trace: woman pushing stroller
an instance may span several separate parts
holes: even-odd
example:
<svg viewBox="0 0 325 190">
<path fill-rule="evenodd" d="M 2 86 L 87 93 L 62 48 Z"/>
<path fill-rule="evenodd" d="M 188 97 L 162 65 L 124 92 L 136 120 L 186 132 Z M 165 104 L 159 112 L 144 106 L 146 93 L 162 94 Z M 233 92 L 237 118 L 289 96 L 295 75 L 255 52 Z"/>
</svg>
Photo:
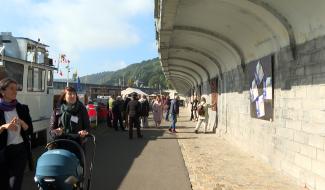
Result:
<svg viewBox="0 0 325 190">
<path fill-rule="evenodd" d="M 95 137 L 89 134 L 90 124 L 87 109 L 78 99 L 76 91 L 73 87 L 66 87 L 62 93 L 59 100 L 60 104 L 53 112 L 50 122 L 50 134 L 55 141 L 48 143 L 47 147 L 48 151 L 46 152 L 39 158 L 36 170 L 36 178 L 35 182 L 46 189 L 50 189 L 51 183 L 56 180 L 54 187 L 61 187 L 58 189 L 70 189 L 71 185 L 77 185 L 82 189 L 90 189 L 90 183 L 93 159 L 94 157 L 94 146 L 89 148 L 90 145 L 95 145 Z M 59 165 L 65 166 L 57 169 L 55 173 L 48 169 Z M 70 173 L 76 178 L 66 178 L 65 173 Z M 53 176 L 48 182 L 45 178 Z M 79 161 L 74 160 L 74 155 L 75 155 Z M 82 172 L 80 172 L 79 163 L 82 168 Z M 66 149 L 69 153 L 65 152 Z M 75 171 L 79 171 L 76 174 Z"/>
<path fill-rule="evenodd" d="M 50 134 L 54 139 L 63 138 L 67 138 L 71 139 L 71 138 L 81 144 L 81 139 L 87 135 L 90 128 L 90 123 L 86 107 L 79 101 L 76 90 L 72 87 L 66 87 L 61 95 L 59 100 L 60 104 L 53 112 L 50 123 Z"/>
</svg>

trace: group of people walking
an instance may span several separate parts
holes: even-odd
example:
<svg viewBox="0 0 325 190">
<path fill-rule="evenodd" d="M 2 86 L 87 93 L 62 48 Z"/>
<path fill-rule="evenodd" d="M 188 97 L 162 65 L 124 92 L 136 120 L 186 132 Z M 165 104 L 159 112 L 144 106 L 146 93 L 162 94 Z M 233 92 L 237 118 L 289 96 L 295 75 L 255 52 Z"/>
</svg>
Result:
<svg viewBox="0 0 325 190">
<path fill-rule="evenodd" d="M 165 117 L 164 119 L 167 121 L 169 121 L 169 115 L 171 120 L 171 125 L 169 129 L 169 131 L 176 133 L 176 128 L 177 116 L 179 113 L 179 96 L 175 96 L 175 98 L 171 100 L 168 96 L 162 98 L 159 96 L 157 96 L 155 101 L 153 101 L 152 107 L 153 115 L 153 119 L 157 128 L 160 128 L 161 122 L 163 118 L 163 113 L 165 113 Z"/>
<path fill-rule="evenodd" d="M 146 95 L 141 95 L 141 99 L 139 95 L 135 93 L 128 95 L 123 101 L 119 96 L 116 101 L 113 95 L 109 100 L 107 106 L 109 111 L 108 112 L 107 127 L 114 127 L 117 131 L 119 127 L 123 132 L 129 127 L 129 138 L 132 139 L 133 137 L 133 128 L 137 128 L 137 134 L 139 138 L 142 138 L 140 127 L 147 128 L 148 126 L 148 118 L 150 110 L 152 110 L 155 127 L 160 128 L 163 117 L 167 121 L 169 121 L 169 115 L 170 115 L 172 123 L 170 127 L 170 132 L 176 132 L 176 124 L 177 118 L 176 116 L 179 112 L 179 97 L 176 95 L 174 100 L 170 100 L 169 96 L 164 97 L 164 96 L 157 95 L 155 99 L 149 101 Z M 123 126 L 123 119 L 124 118 L 125 123 Z M 162 115 L 165 113 L 165 116 Z"/>
<path fill-rule="evenodd" d="M 119 95 L 116 100 L 114 96 L 110 97 L 107 104 L 108 111 L 107 120 L 107 127 L 113 127 L 117 132 L 119 128 L 123 131 L 126 131 L 126 128 L 129 128 L 129 138 L 132 139 L 133 137 L 133 128 L 137 128 L 137 135 L 139 139 L 143 137 L 140 130 L 140 122 L 141 126 L 145 127 L 149 124 L 147 119 L 149 114 L 149 104 L 145 95 L 142 96 L 139 102 L 138 94 L 134 93 L 127 96 L 124 101 Z"/>
</svg>

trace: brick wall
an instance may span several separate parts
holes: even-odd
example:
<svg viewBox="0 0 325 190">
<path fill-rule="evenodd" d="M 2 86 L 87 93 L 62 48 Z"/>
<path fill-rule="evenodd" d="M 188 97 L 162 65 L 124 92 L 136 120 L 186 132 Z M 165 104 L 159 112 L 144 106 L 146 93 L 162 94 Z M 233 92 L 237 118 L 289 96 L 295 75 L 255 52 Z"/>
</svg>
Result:
<svg viewBox="0 0 325 190">
<path fill-rule="evenodd" d="M 247 74 L 242 71 L 240 67 L 232 71 L 223 74 L 224 76 L 223 80 L 219 82 L 219 90 L 221 93 L 218 100 L 218 134 L 223 135 L 235 143 L 243 149 L 254 153 L 257 157 L 262 159 L 269 163 L 275 168 L 296 179 L 298 183 L 311 189 L 320 190 L 325 190 L 325 151 L 324 147 L 325 139 L 325 36 L 297 46 L 298 58 L 293 61 L 289 47 L 275 53 L 274 74 L 274 121 L 270 122 L 250 117 L 249 83 L 247 80 Z"/>
</svg>

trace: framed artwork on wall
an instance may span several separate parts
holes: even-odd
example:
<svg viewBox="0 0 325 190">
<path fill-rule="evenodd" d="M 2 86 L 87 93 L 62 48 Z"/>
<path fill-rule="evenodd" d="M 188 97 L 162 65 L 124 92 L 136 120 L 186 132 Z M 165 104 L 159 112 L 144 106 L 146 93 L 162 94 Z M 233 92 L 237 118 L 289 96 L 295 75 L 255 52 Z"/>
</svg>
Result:
<svg viewBox="0 0 325 190">
<path fill-rule="evenodd" d="M 274 55 L 270 55 L 257 60 L 253 61 L 247 65 L 248 78 L 250 89 L 249 91 L 250 95 L 250 114 L 252 118 L 256 118 L 271 121 L 273 121 L 274 89 L 273 91 L 273 75 Z"/>
</svg>

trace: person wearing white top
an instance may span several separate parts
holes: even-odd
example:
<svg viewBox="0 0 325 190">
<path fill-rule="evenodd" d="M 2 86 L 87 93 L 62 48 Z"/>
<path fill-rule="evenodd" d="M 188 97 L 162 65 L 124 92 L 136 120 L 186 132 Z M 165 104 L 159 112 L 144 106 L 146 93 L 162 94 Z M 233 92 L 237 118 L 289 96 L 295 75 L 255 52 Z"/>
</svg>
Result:
<svg viewBox="0 0 325 190">
<path fill-rule="evenodd" d="M 20 190 L 21 188 L 22 182 L 27 161 L 29 160 L 30 170 L 32 166 L 31 162 L 31 158 L 30 141 L 33 130 L 32 121 L 29 112 L 28 106 L 20 104 L 16 99 L 17 91 L 17 82 L 9 78 L 5 78 L 0 81 L 0 185 L 1 189 L 7 190 Z"/>
<path fill-rule="evenodd" d="M 197 133 L 198 133 L 198 131 L 202 123 L 204 123 L 204 133 L 208 132 L 207 131 L 208 119 L 209 117 L 208 112 L 208 108 L 212 106 L 211 105 L 206 103 L 206 99 L 203 97 L 202 96 L 201 101 L 198 107 L 197 106 L 198 115 L 199 115 L 196 127 L 194 132 Z M 203 111 L 200 111 L 200 109 L 203 109 Z"/>
</svg>

